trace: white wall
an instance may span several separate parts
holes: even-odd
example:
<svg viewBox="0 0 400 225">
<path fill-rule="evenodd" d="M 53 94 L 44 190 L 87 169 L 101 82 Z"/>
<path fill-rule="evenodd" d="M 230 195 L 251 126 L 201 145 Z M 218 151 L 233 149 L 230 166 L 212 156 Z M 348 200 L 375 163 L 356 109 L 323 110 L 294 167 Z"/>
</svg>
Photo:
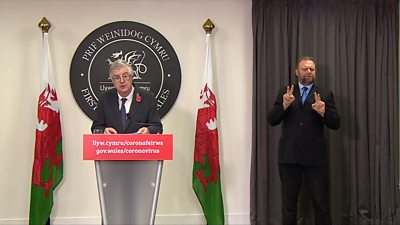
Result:
<svg viewBox="0 0 400 225">
<path fill-rule="evenodd" d="M 75 101 L 70 86 L 69 73 L 72 57 L 80 42 L 93 30 L 103 25 L 114 21 L 127 20 L 143 23 L 156 29 L 172 44 L 179 58 L 182 71 L 182 81 L 180 93 L 175 104 L 171 110 L 162 120 L 166 133 L 174 134 L 174 160 L 165 162 L 158 206 L 156 224 L 185 224 L 204 223 L 200 206 L 191 188 L 196 110 L 203 73 L 205 34 L 202 26 L 208 17 L 217 25 L 213 32 L 214 84 L 218 102 L 218 119 L 223 196 L 228 224 L 249 224 L 249 184 L 251 145 L 252 67 L 251 0 L 79 0 L 0 0 L 0 48 L 1 80 L 0 95 L 2 109 L 0 111 L 0 224 L 16 224 L 27 223 L 29 212 L 31 173 L 35 138 L 37 102 L 39 91 L 41 64 L 41 31 L 37 25 L 44 15 L 52 24 L 49 34 L 56 79 L 56 86 L 60 102 L 62 121 L 64 161 L 64 178 L 55 193 L 55 204 L 51 215 L 55 224 L 100 223 L 100 212 L 94 166 L 93 162 L 82 160 L 82 134 L 89 133 L 91 121 L 81 110 Z"/>
</svg>

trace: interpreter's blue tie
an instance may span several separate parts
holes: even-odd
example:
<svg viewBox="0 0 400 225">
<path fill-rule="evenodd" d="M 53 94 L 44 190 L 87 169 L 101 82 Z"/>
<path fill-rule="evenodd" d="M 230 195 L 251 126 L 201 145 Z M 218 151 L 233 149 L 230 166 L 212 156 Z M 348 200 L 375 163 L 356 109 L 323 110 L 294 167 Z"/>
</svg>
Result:
<svg viewBox="0 0 400 225">
<path fill-rule="evenodd" d="M 120 112 L 121 120 L 123 128 L 124 130 L 126 127 L 127 119 L 127 115 L 125 105 L 125 101 L 126 103 L 127 98 L 121 98 L 121 108 Z"/>
<path fill-rule="evenodd" d="M 306 87 L 302 87 L 302 91 L 301 100 L 302 105 L 304 105 L 306 99 L 308 94 L 307 91 L 308 93 L 308 88 Z"/>
</svg>

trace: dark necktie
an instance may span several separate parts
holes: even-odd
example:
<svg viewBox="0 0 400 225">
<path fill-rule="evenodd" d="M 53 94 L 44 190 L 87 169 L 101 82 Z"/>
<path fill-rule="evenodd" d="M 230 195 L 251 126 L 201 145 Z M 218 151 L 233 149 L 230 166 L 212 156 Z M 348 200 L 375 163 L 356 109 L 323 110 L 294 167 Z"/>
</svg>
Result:
<svg viewBox="0 0 400 225">
<path fill-rule="evenodd" d="M 125 103 L 127 99 L 128 98 L 121 98 L 121 103 L 122 101 L 120 113 L 122 125 L 124 130 L 126 128 L 127 116 L 125 105 Z"/>
<path fill-rule="evenodd" d="M 302 91 L 301 102 L 303 106 L 304 104 L 304 103 L 307 97 L 307 92 L 308 88 L 306 87 L 302 87 Z"/>
</svg>

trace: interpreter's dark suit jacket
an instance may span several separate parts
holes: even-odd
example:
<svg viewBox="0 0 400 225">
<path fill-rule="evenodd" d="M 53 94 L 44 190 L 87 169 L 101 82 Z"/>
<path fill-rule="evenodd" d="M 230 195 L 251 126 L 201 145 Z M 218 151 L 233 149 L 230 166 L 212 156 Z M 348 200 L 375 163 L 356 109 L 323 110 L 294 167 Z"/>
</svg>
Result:
<svg viewBox="0 0 400 225">
<path fill-rule="evenodd" d="M 91 129 L 99 128 L 102 129 L 109 127 L 116 129 L 118 133 L 136 133 L 140 127 L 147 127 L 152 134 L 159 133 L 163 133 L 162 124 L 156 108 L 156 101 L 154 96 L 152 93 L 135 86 L 134 90 L 133 97 L 129 112 L 127 116 L 128 119 L 126 129 L 123 129 L 121 119 L 119 108 L 119 100 L 117 92 L 115 88 L 107 91 L 100 95 L 97 107 L 95 111 L 95 117 Z"/>
<path fill-rule="evenodd" d="M 299 87 L 297 83 L 294 87 L 294 94 L 295 100 L 285 111 L 282 104 L 283 100 L 283 95 L 287 92 L 287 87 L 283 87 L 279 92 L 272 109 L 268 115 L 268 120 L 270 124 L 274 126 L 280 124 L 283 120 L 282 133 L 279 144 L 278 162 L 282 164 L 297 164 L 311 166 L 328 166 L 328 153 L 326 141 L 324 137 L 324 125 L 332 129 L 338 129 L 340 126 L 340 119 L 335 106 L 333 93 L 329 90 L 325 90 L 313 85 L 303 106 L 301 104 Z M 317 112 L 312 109 L 311 105 L 315 103 L 314 92 L 320 93 L 321 100 L 325 102 L 325 113 L 323 118 Z"/>
</svg>

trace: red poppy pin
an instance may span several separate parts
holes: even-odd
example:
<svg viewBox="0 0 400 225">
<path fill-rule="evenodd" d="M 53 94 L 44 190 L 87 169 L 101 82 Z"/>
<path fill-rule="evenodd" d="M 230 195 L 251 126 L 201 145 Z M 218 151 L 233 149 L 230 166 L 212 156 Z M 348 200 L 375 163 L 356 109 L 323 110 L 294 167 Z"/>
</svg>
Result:
<svg viewBox="0 0 400 225">
<path fill-rule="evenodd" d="M 138 94 L 136 94 L 136 102 L 140 103 L 142 99 L 142 97 Z"/>
</svg>

